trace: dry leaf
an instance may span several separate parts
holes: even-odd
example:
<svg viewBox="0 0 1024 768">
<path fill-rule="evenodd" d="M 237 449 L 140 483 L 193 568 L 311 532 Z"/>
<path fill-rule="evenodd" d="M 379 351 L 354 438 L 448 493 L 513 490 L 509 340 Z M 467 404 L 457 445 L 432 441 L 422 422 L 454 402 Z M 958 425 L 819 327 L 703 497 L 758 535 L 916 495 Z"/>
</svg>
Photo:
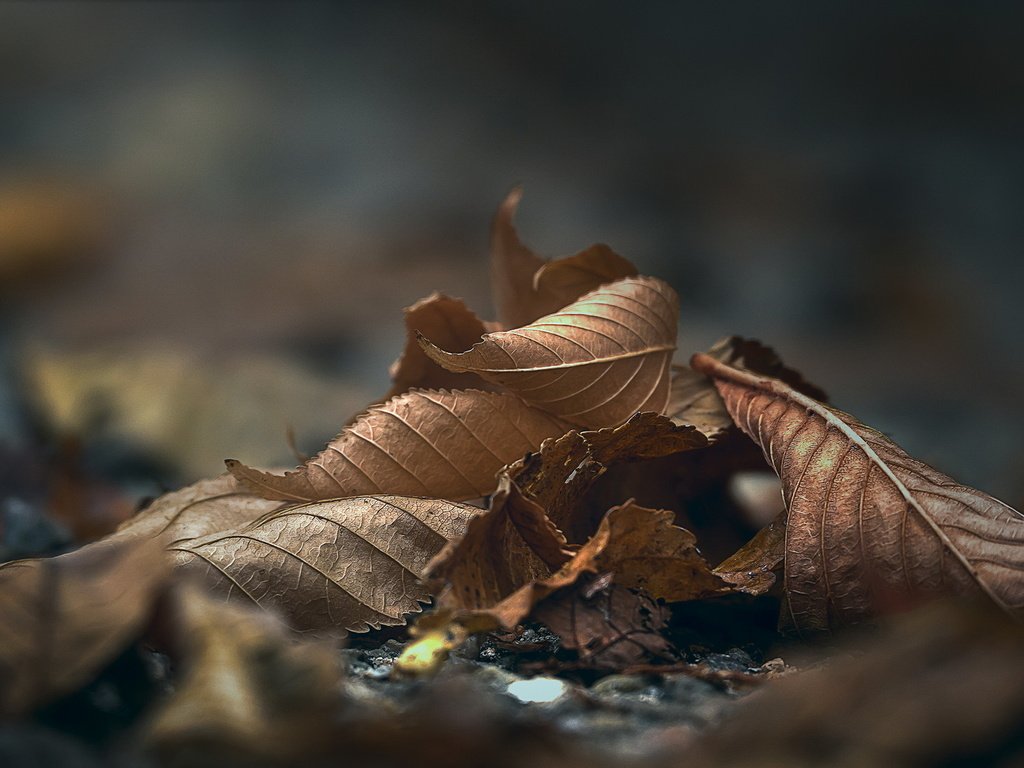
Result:
<svg viewBox="0 0 1024 768">
<path fill-rule="evenodd" d="M 431 566 L 431 571 L 447 574 L 450 587 L 437 600 L 441 610 L 474 632 L 501 627 L 510 630 L 530 615 L 534 606 L 558 590 L 576 583 L 581 575 L 611 573 L 615 583 L 625 587 L 644 590 L 653 597 L 673 601 L 692 600 L 739 591 L 714 573 L 695 547 L 695 538 L 687 531 L 672 525 L 673 512 L 661 510 L 649 510 L 629 503 L 609 510 L 594 536 L 560 569 L 541 577 L 536 576 L 538 569 L 515 572 L 481 565 L 481 558 L 452 559 Z M 472 521 L 478 525 L 482 517 Z M 525 576 L 531 580 L 519 581 Z"/>
<path fill-rule="evenodd" d="M 430 577 L 448 584 L 438 603 L 444 610 L 462 612 L 486 611 L 525 585 L 548 576 L 573 555 L 562 531 L 573 531 L 573 540 L 583 541 L 595 530 L 579 528 L 574 520 L 584 493 L 608 466 L 621 462 L 702 447 L 707 441 L 692 427 L 677 427 L 664 417 L 653 414 L 639 414 L 621 427 L 587 432 L 570 432 L 558 439 L 545 441 L 540 451 L 506 468 L 488 510 L 471 520 L 464 537 L 444 548 L 427 569 Z M 485 614 L 481 623 L 492 621 Z M 518 619 L 510 619 L 512 627 Z"/>
<path fill-rule="evenodd" d="M 784 382 L 732 368 L 706 355 L 694 355 L 692 366 L 713 378 L 734 420 L 760 447 L 782 481 L 788 513 L 785 578 L 789 620 L 798 631 L 822 631 L 833 625 L 861 622 L 890 605 L 936 594 L 988 595 L 997 605 L 1018 616 L 1024 608 L 1024 515 L 982 492 L 960 484 L 909 456 L 885 436 L 799 392 Z"/>
<path fill-rule="evenodd" d="M 590 667 L 620 670 L 653 658 L 674 659 L 671 645 L 660 632 L 666 625 L 669 617 L 669 610 L 642 593 L 629 590 L 616 584 L 605 583 L 606 579 L 583 576 L 574 586 L 560 590 L 537 605 L 532 614 L 534 619 L 548 626 L 561 640 L 562 647 L 577 652 L 583 664 Z"/>
<path fill-rule="evenodd" d="M 298 469 L 282 476 L 254 470 L 232 459 L 225 462 L 230 472 L 248 487 L 267 498 L 304 501 L 383 493 L 427 496 L 460 500 L 482 497 L 495 489 L 497 470 L 537 448 L 545 438 L 563 434 L 567 428 L 561 421 L 511 395 L 470 390 L 462 391 L 413 391 L 371 408 L 330 443 L 326 449 Z"/>
<path fill-rule="evenodd" d="M 614 427 L 640 411 L 662 412 L 668 403 L 671 359 L 675 346 L 679 306 L 676 294 L 667 284 L 653 277 L 627 278 L 599 288 L 558 311 L 522 328 L 489 334 L 467 351 L 456 354 L 442 349 L 425 339 L 420 340 L 427 355 L 450 371 L 475 373 L 518 394 L 526 401 L 572 423 L 591 428 Z"/>
<path fill-rule="evenodd" d="M 636 267 L 604 245 L 594 245 L 572 256 L 547 262 L 522 243 L 512 223 L 523 192 L 517 187 L 510 192 L 499 208 L 492 225 L 491 244 L 491 265 L 492 291 L 500 323 L 505 329 L 526 325 L 543 316 L 554 312 L 604 283 L 636 275 Z"/>
<path fill-rule="evenodd" d="M 686 365 L 672 365 L 670 397 L 665 413 L 678 423 L 694 425 L 710 439 L 717 440 L 723 432 L 733 426 L 733 421 L 712 382 L 703 374 Z M 732 366 L 783 380 L 799 391 L 821 401 L 827 400 L 825 393 L 816 386 L 805 381 L 799 372 L 785 366 L 774 350 L 757 341 L 731 336 L 717 342 L 706 354 L 715 359 Z"/>
<path fill-rule="evenodd" d="M 157 598 L 166 585 L 170 567 L 157 541 L 99 542 L 55 558 L 18 561 L 0 566 L 0 713 L 15 714 L 27 712 L 84 684 L 140 634 L 151 614 Z"/>
<path fill-rule="evenodd" d="M 282 502 L 267 500 L 242 488 L 236 479 L 227 473 L 215 478 L 203 480 L 179 490 L 161 496 L 120 526 L 112 538 L 135 537 L 150 538 L 161 536 L 167 541 L 195 538 L 219 531 L 241 527 L 263 515 L 282 507 Z"/>
<path fill-rule="evenodd" d="M 445 349 L 465 351 L 481 339 L 487 331 L 483 323 L 462 301 L 435 292 L 404 310 L 407 338 L 402 354 L 391 366 L 392 387 L 385 400 L 413 389 L 450 389 L 481 388 L 484 383 L 479 377 L 472 374 L 450 372 L 427 357 L 417 341 L 417 333 L 433 339 Z"/>
<path fill-rule="evenodd" d="M 272 614 L 237 605 L 228 605 L 204 594 L 200 588 L 186 583 L 175 592 L 173 624 L 186 658 L 186 672 L 181 684 L 148 726 L 144 739 L 164 758 L 161 764 L 241 765 L 270 759 L 295 761 L 321 751 L 337 728 L 335 719 L 340 703 L 342 672 L 339 655 L 329 643 L 295 640 Z"/>
<path fill-rule="evenodd" d="M 169 545 L 178 565 L 198 569 L 213 589 L 228 597 L 246 598 L 256 605 L 277 609 L 295 630 L 360 631 L 405 622 L 405 615 L 416 611 L 431 595 L 419 579 L 426 565 L 448 541 L 460 537 L 478 508 L 439 500 L 391 496 L 351 498 L 289 507 L 257 519 L 249 525 Z"/>
<path fill-rule="evenodd" d="M 783 512 L 772 522 L 760 531 L 738 551 L 715 568 L 714 573 L 748 594 L 759 595 L 768 591 L 775 583 L 785 557 L 786 513 Z"/>
</svg>

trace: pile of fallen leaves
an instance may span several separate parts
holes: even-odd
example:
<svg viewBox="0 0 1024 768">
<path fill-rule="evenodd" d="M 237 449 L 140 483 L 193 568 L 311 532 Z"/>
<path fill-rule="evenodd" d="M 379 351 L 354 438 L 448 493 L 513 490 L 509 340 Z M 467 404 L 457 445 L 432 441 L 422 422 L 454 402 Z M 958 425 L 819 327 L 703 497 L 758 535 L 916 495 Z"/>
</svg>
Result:
<svg viewBox="0 0 1024 768">
<path fill-rule="evenodd" d="M 515 191 L 500 208 L 493 227 L 492 272 L 497 321 L 481 321 L 462 301 L 434 293 L 406 310 L 407 343 L 391 370 L 392 386 L 384 398 L 350 421 L 324 450 L 290 472 L 265 471 L 228 459 L 227 473 L 158 498 L 106 538 L 59 557 L 10 563 L 0 569 L 0 712 L 22 717 L 78 689 L 139 638 L 169 656 L 175 670 L 174 692 L 143 728 L 145 745 L 187 761 L 214 743 L 285 761 L 345 748 L 353 755 L 394 748 L 393 738 L 417 739 L 382 720 L 373 732 L 345 725 L 339 702 L 345 673 L 330 639 L 414 622 L 395 674 L 425 677 L 474 634 L 514 637 L 525 624 L 543 624 L 559 638 L 563 654 L 549 669 L 692 671 L 668 630 L 674 603 L 721 604 L 727 612 L 763 595 L 779 600 L 779 632 L 808 639 L 942 597 L 960 597 L 1019 618 L 1024 608 L 1024 517 L 1012 508 L 915 460 L 882 434 L 825 403 L 825 395 L 758 342 L 732 337 L 675 364 L 679 301 L 673 288 L 601 245 L 548 262 L 522 245 L 511 223 L 520 196 Z M 775 519 L 758 531 L 729 491 L 740 476 L 774 472 L 782 486 Z"/>
</svg>

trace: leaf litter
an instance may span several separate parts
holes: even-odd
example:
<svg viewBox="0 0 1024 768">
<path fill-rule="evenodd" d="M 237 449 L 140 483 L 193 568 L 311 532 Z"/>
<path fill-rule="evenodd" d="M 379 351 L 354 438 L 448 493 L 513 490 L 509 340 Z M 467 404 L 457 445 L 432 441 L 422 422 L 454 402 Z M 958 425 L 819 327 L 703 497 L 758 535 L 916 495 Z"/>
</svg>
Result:
<svg viewBox="0 0 1024 768">
<path fill-rule="evenodd" d="M 889 683 L 914 668 L 913 653 L 995 653 L 1011 669 L 1022 660 L 1014 622 L 1024 607 L 1024 517 L 1002 502 L 959 483 L 907 455 L 885 436 L 826 404 L 826 395 L 759 342 L 730 336 L 686 363 L 673 363 L 679 302 L 674 290 L 600 244 L 565 258 L 546 261 L 522 244 L 512 222 L 522 192 L 517 189 L 501 205 L 492 228 L 491 265 L 497 320 L 482 321 L 463 301 L 435 293 L 406 309 L 406 345 L 391 369 L 392 387 L 316 455 L 283 474 L 227 460 L 228 473 L 161 496 L 105 538 L 58 557 L 13 562 L 0 567 L 0 705 L 7 716 L 33 716 L 105 676 L 118 655 L 134 647 L 168 660 L 175 690 L 149 714 L 136 746 L 162 764 L 336 764 L 340 753 L 370 764 L 492 764 L 600 764 L 600 757 L 539 718 L 512 716 L 478 690 L 480 674 L 510 696 L 529 668 L 559 675 L 544 705 L 578 713 L 627 709 L 645 722 L 642 753 L 651 765 L 691 755 L 716 765 L 757 765 L 781 753 L 779 733 L 806 734 L 847 716 L 864 719 L 864 744 L 846 729 L 831 746 L 876 760 L 885 743 L 881 727 L 832 683 L 857 679 L 863 697 L 911 695 Z M 697 495 L 723 500 L 740 472 L 770 470 L 781 480 L 780 515 L 748 536 L 738 510 L 720 502 L 711 518 L 693 511 Z M 868 662 L 844 662 L 813 638 L 828 632 L 856 638 L 848 627 L 898 623 L 931 633 L 929 601 L 959 598 L 935 640 L 894 629 L 896 641 L 861 639 Z M 778 617 L 778 632 L 758 649 L 717 652 L 691 640 L 702 611 L 723 631 L 752 635 L 766 604 Z M 1003 686 L 950 744 L 962 752 L 1000 734 L 1024 702 Z M 762 661 L 775 649 L 820 655 L 814 672 L 785 674 L 718 730 L 696 737 L 742 691 L 790 670 L 782 660 Z M 896 765 L 935 751 L 910 736 L 891 743 Z M 827 689 L 834 703 L 822 714 L 784 716 Z M 947 667 L 976 681 L 995 675 L 992 664 L 971 661 Z M 924 711 L 944 716 L 951 696 L 933 685 Z M 664 702 L 662 721 L 642 707 L 652 696 Z M 413 705 L 394 697 L 419 685 Z M 710 560 L 701 544 L 724 554 Z M 767 705 L 775 720 L 758 719 Z"/>
</svg>

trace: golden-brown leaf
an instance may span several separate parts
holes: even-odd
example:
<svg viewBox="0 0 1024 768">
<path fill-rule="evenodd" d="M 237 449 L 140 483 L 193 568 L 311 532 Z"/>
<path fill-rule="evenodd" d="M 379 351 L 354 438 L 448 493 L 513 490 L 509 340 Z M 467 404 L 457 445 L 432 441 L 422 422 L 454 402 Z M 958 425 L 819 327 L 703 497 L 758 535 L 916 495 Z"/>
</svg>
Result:
<svg viewBox="0 0 1024 768">
<path fill-rule="evenodd" d="M 694 425 L 711 440 L 718 440 L 724 431 L 733 426 L 733 422 L 713 383 L 707 376 L 684 365 L 673 365 L 672 370 L 669 403 L 665 412 L 677 423 Z M 785 366 L 774 350 L 756 341 L 732 335 L 717 342 L 706 354 L 715 359 L 734 367 L 781 379 L 792 385 L 795 389 L 818 400 L 827 400 L 825 393 L 814 385 L 806 382 L 798 372 Z"/>
<path fill-rule="evenodd" d="M 413 389 L 451 389 L 480 388 L 484 383 L 477 375 L 450 372 L 427 357 L 417 341 L 417 333 L 436 340 L 444 349 L 467 350 L 487 332 L 483 322 L 461 301 L 436 292 L 404 309 L 407 338 L 402 354 L 391 366 L 392 388 L 384 399 L 388 399 Z"/>
<path fill-rule="evenodd" d="M 299 468 L 282 476 L 254 470 L 232 459 L 226 462 L 229 472 L 247 486 L 266 498 L 306 501 L 383 493 L 430 496 L 458 500 L 477 498 L 495 490 L 497 470 L 540 446 L 544 439 L 563 434 L 568 426 L 544 411 L 531 407 L 513 395 L 470 390 L 462 391 L 412 391 L 371 408 L 331 442 L 326 449 Z"/>
<path fill-rule="evenodd" d="M 784 382 L 738 370 L 705 355 L 695 355 L 691 366 L 713 378 L 736 424 L 758 444 L 782 481 L 787 509 L 785 580 L 789 620 L 797 630 L 822 631 L 834 625 L 864 621 L 885 608 L 929 595 L 944 594 L 984 595 L 1009 612 L 1019 616 L 1024 608 L 1024 515 L 990 496 L 960 484 L 910 456 L 882 434 L 802 394 Z"/>
<path fill-rule="evenodd" d="M 728 582 L 734 584 L 746 593 L 756 595 L 765 593 L 775 584 L 777 572 L 781 570 L 785 555 L 786 513 L 782 512 L 777 518 L 759 532 L 745 545 L 715 568 L 714 572 Z"/>
<path fill-rule="evenodd" d="M 416 611 L 431 595 L 419 579 L 426 565 L 446 543 L 461 536 L 478 508 L 440 500 L 392 496 L 374 496 L 343 499 L 289 507 L 264 516 L 245 526 L 175 543 L 168 546 L 179 565 L 200 571 L 211 588 L 226 596 L 245 599 L 260 606 L 276 609 L 298 630 L 353 631 L 405 623 L 405 615 Z"/>
<path fill-rule="evenodd" d="M 18 561 L 0 566 L 0 713 L 24 713 L 82 685 L 140 634 L 151 614 L 157 598 L 166 585 L 170 567 L 157 541 L 98 542 L 73 552 L 53 558 Z"/>
<path fill-rule="evenodd" d="M 282 506 L 282 502 L 263 498 L 243 488 L 233 476 L 226 473 L 215 478 L 202 480 L 179 490 L 162 495 L 120 526 L 111 538 L 151 538 L 160 536 L 169 541 L 193 538 L 223 530 L 238 528 Z"/>
<path fill-rule="evenodd" d="M 428 356 L 451 371 L 473 372 L 518 394 L 526 401 L 572 423 L 591 428 L 614 427 L 640 411 L 663 412 L 668 402 L 671 360 L 677 335 L 678 298 L 670 286 L 654 277 L 627 278 L 599 288 L 558 311 L 522 328 L 489 334 L 467 351 L 459 353 L 445 351 L 424 338 L 421 342 Z"/>
<path fill-rule="evenodd" d="M 547 262 L 522 243 L 512 223 L 523 191 L 517 187 L 510 192 L 498 210 L 492 226 L 491 243 L 491 267 L 492 291 L 500 323 L 505 329 L 526 325 L 543 316 L 554 312 L 600 285 L 637 274 L 637 270 L 631 263 L 602 244 L 594 245 L 575 255 Z"/>
</svg>

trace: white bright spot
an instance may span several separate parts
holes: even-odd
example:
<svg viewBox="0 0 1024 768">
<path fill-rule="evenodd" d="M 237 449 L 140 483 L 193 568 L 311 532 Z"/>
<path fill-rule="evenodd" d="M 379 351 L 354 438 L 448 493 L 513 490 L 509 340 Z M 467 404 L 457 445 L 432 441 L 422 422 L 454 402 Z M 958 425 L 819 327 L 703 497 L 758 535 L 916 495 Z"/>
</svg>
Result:
<svg viewBox="0 0 1024 768">
<path fill-rule="evenodd" d="M 522 703 L 548 703 L 556 700 L 565 694 L 567 687 L 566 683 L 558 679 L 547 677 L 538 677 L 533 679 L 517 681 L 508 685 L 507 692 Z"/>
</svg>

